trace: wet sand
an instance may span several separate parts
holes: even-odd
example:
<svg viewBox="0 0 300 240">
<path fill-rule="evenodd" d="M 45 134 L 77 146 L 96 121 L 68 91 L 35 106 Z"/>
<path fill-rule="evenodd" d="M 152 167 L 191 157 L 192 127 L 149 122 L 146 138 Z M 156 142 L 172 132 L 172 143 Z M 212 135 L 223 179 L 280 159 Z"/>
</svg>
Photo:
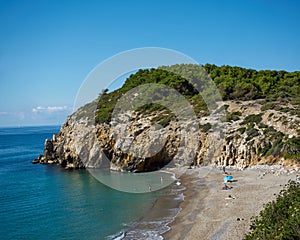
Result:
<svg viewBox="0 0 300 240">
<path fill-rule="evenodd" d="M 244 235 L 249 231 L 251 217 L 257 215 L 263 208 L 264 204 L 276 198 L 276 196 L 288 181 L 290 179 L 295 180 L 297 172 L 279 174 L 281 171 L 271 171 L 264 169 L 249 169 L 241 171 L 237 170 L 228 170 L 233 176 L 234 182 L 226 184 L 233 188 L 229 190 L 222 190 L 224 174 L 220 169 L 205 167 L 188 170 L 181 178 L 181 182 L 186 188 L 184 194 L 185 198 L 184 202 L 180 205 L 182 209 L 170 225 L 171 230 L 163 235 L 164 239 L 186 239 L 191 240 L 195 239 L 210 240 L 215 239 L 234 240 L 243 239 Z"/>
</svg>

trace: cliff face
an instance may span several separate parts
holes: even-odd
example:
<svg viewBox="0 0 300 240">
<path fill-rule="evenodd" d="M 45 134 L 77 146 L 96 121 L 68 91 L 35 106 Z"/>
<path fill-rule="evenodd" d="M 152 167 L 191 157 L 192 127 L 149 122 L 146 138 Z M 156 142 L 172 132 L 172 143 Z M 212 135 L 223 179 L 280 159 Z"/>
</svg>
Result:
<svg viewBox="0 0 300 240">
<path fill-rule="evenodd" d="M 233 102 L 228 101 L 224 103 L 227 108 L 227 121 L 222 125 L 227 129 L 222 148 L 220 154 L 213 159 L 212 163 L 225 166 L 229 165 L 244 168 L 252 165 L 261 164 L 273 164 L 277 163 L 282 164 L 299 163 L 299 132 L 300 118 L 287 112 L 282 112 L 271 109 L 264 110 L 265 105 L 264 101 L 257 101 Z M 204 139 L 205 146 L 211 144 L 209 137 Z M 201 164 L 201 159 L 198 158 L 197 164 Z"/>
<path fill-rule="evenodd" d="M 187 139 L 190 133 L 179 127 L 191 124 L 192 120 L 182 123 L 172 121 L 164 127 L 151 123 L 151 119 L 156 117 L 161 113 L 157 112 L 145 118 L 134 112 L 129 123 L 125 125 L 116 125 L 112 127 L 106 123 L 94 125 L 89 123 L 87 117 L 80 117 L 80 111 L 70 116 L 62 127 L 59 134 L 55 135 L 52 140 L 46 140 L 44 154 L 33 163 L 58 164 L 66 168 L 77 168 L 106 166 L 115 170 L 136 171 L 149 171 L 159 169 L 167 164 L 194 165 L 208 165 L 215 164 L 221 166 L 227 165 L 243 168 L 257 164 L 279 164 L 299 163 L 299 132 L 300 120 L 299 116 L 293 113 L 293 107 L 281 103 L 281 109 L 290 109 L 291 111 L 274 110 L 265 102 L 257 100 L 240 102 L 227 101 L 220 104 L 219 109 L 225 109 L 226 115 L 221 123 L 215 123 L 213 117 L 207 116 L 199 119 L 199 129 L 192 129 L 199 132 L 198 138 L 191 138 L 182 145 L 182 139 Z M 172 158 L 180 156 L 174 163 Z M 214 131 L 214 129 L 221 129 L 221 131 Z"/>
</svg>

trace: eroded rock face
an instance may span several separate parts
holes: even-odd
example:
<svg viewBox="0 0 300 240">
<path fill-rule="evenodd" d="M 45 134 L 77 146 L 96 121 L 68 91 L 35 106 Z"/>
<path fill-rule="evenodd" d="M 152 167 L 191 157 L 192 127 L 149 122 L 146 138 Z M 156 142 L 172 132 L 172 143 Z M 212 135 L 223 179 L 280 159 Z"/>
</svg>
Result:
<svg viewBox="0 0 300 240">
<path fill-rule="evenodd" d="M 131 122 L 127 127 L 128 129 L 125 134 L 121 129 L 111 129 L 106 125 L 98 125 L 98 137 L 102 150 L 110 160 L 112 169 L 119 169 L 127 171 L 150 171 L 160 169 L 171 161 L 176 154 L 179 143 L 178 129 L 175 128 L 175 124 L 164 128 L 155 129 L 156 126 L 149 126 L 148 123 L 142 124 L 135 125 L 135 122 Z"/>
<path fill-rule="evenodd" d="M 280 145 L 289 139 L 297 137 L 300 120 L 297 116 L 291 116 L 287 113 L 283 114 L 274 110 L 262 111 L 259 100 L 239 103 L 229 102 L 221 103 L 227 105 L 227 116 L 238 113 L 239 118 L 228 119 L 221 122 L 216 120 L 216 115 L 204 117 L 199 120 L 200 129 L 193 127 L 194 120 L 190 120 L 180 123 L 172 121 L 165 128 L 151 123 L 151 116 L 144 118 L 138 115 L 133 115 L 127 124 L 114 124 L 112 128 L 107 124 L 94 125 L 89 123 L 87 118 L 80 118 L 75 114 L 69 117 L 61 129 L 59 134 L 55 135 L 52 140 L 46 140 L 44 153 L 32 163 L 58 164 L 66 168 L 95 168 L 100 166 L 123 171 L 150 171 L 158 169 L 168 164 L 172 165 L 177 164 L 185 166 L 194 165 L 202 165 L 235 166 L 243 168 L 256 164 L 266 164 L 283 163 L 287 161 L 277 152 Z M 254 116 L 252 120 L 246 116 Z M 189 137 L 192 133 L 197 137 Z M 209 124 L 213 128 L 206 128 Z"/>
<path fill-rule="evenodd" d="M 96 167 L 99 163 L 99 159 L 101 159 L 101 152 L 99 146 L 97 146 L 98 141 L 96 139 L 96 127 L 88 124 L 87 125 L 87 121 L 81 120 L 79 122 L 75 115 L 71 115 L 67 120 L 60 130 L 60 134 L 54 135 L 52 140 L 46 140 L 45 143 L 44 155 L 33 161 L 36 163 L 37 161 L 44 164 L 58 164 L 68 169 L 77 168 L 84 168 L 89 166 Z M 84 161 L 87 159 L 91 160 L 88 162 Z"/>
<path fill-rule="evenodd" d="M 233 102 L 229 101 L 222 103 L 228 107 L 227 117 L 233 115 L 233 113 L 239 113 L 239 120 L 228 121 L 221 123 L 222 128 L 227 130 L 224 137 L 224 141 L 220 152 L 212 158 L 210 163 L 219 166 L 235 166 L 240 168 L 244 168 L 258 164 L 274 164 L 278 163 L 283 164 L 287 164 L 296 163 L 300 159 L 285 159 L 281 153 L 287 150 L 289 139 L 299 139 L 298 133 L 300 126 L 300 121 L 299 117 L 285 113 L 279 112 L 272 109 L 263 111 L 261 101 Z M 201 150 L 203 151 L 213 144 L 213 140 L 208 135 L 201 138 L 202 144 Z M 196 165 L 201 164 L 201 156 L 197 156 Z M 300 151 L 300 148 L 295 151 Z"/>
</svg>

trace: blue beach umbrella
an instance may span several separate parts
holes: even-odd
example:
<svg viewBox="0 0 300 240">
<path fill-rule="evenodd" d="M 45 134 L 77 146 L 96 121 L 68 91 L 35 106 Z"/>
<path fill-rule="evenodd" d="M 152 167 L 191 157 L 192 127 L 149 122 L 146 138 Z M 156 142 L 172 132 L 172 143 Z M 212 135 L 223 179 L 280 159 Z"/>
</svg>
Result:
<svg viewBox="0 0 300 240">
<path fill-rule="evenodd" d="M 225 182 L 229 181 L 233 179 L 233 176 L 229 175 L 227 176 L 225 176 L 224 179 Z"/>
</svg>

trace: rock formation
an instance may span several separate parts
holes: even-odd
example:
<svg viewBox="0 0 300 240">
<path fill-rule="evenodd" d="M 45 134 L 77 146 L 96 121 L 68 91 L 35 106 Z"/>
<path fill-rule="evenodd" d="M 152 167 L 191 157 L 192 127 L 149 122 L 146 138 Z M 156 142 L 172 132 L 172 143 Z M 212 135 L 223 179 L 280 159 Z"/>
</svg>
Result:
<svg viewBox="0 0 300 240">
<path fill-rule="evenodd" d="M 202 117 L 196 120 L 189 120 L 183 123 L 172 120 L 166 127 L 151 123 L 151 119 L 156 117 L 161 113 L 157 112 L 145 117 L 137 113 L 132 113 L 130 122 L 125 125 L 111 124 L 90 124 L 88 118 L 79 111 L 70 116 L 61 128 L 59 134 L 55 135 L 52 140 L 46 140 L 44 154 L 35 159 L 32 163 L 53 164 L 58 164 L 67 169 L 76 168 L 84 168 L 109 167 L 114 170 L 129 171 L 151 171 L 161 168 L 166 165 L 170 166 L 178 164 L 184 166 L 214 165 L 223 166 L 235 166 L 242 168 L 257 164 L 292 164 L 299 163 L 299 133 L 300 119 L 298 115 L 287 112 L 264 108 L 266 102 L 258 100 L 238 102 L 230 101 L 220 103 L 216 113 L 209 116 Z M 217 111 L 221 108 L 226 109 L 226 116 L 219 116 L 223 121 L 216 121 Z M 198 121 L 199 129 L 186 130 L 194 121 Z M 191 133 L 196 133 L 196 138 L 188 138 Z M 183 145 L 183 139 L 188 139 Z"/>
</svg>

